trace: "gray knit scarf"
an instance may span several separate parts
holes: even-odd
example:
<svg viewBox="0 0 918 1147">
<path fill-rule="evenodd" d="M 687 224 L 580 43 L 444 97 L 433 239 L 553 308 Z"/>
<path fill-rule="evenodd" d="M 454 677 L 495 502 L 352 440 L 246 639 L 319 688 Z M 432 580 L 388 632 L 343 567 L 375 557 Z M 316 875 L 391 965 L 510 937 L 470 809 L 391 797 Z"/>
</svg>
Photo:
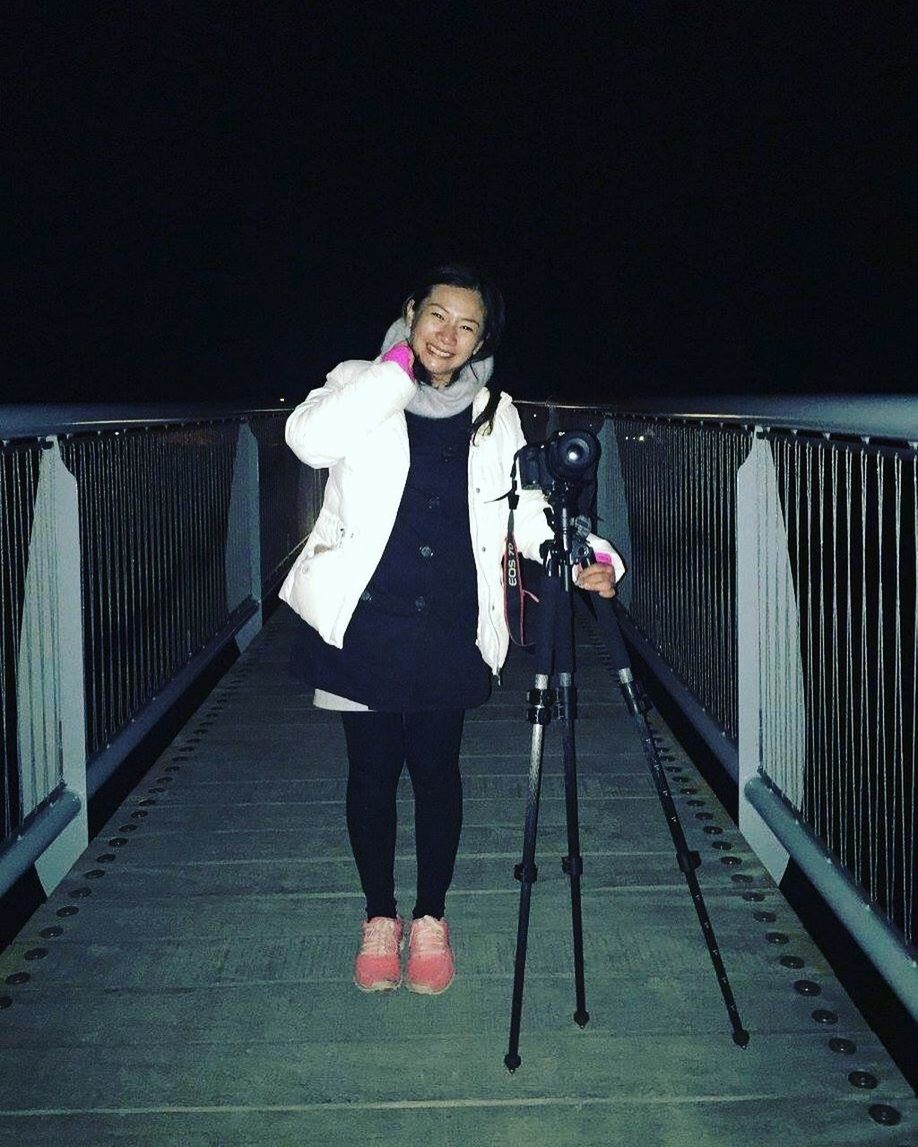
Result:
<svg viewBox="0 0 918 1147">
<path fill-rule="evenodd" d="M 446 418 L 459 414 L 471 405 L 476 395 L 487 383 L 493 372 L 493 356 L 477 362 L 467 362 L 456 377 L 448 386 L 441 388 L 419 384 L 406 408 L 408 412 L 427 418 Z M 400 341 L 408 341 L 410 329 L 402 316 L 391 325 L 386 334 L 381 349 L 381 355 Z"/>
</svg>

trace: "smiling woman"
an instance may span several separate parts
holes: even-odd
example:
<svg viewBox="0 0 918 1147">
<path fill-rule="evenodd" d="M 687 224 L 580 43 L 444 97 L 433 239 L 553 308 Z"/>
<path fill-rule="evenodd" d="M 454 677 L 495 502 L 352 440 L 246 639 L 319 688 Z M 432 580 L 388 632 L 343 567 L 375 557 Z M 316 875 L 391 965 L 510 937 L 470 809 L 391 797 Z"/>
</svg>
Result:
<svg viewBox="0 0 918 1147">
<path fill-rule="evenodd" d="M 502 567 L 508 512 L 506 494 L 516 453 L 526 443 L 510 396 L 488 388 L 505 319 L 501 294 L 482 274 L 461 265 L 439 267 L 418 282 L 385 337 L 379 359 L 343 362 L 289 417 L 286 442 L 307 466 L 329 469 L 322 511 L 280 595 L 305 621 L 301 674 L 315 690 L 315 705 L 342 711 L 349 763 L 346 809 L 349 834 L 367 906 L 363 940 L 355 965 L 355 984 L 364 991 L 392 990 L 401 982 L 399 955 L 403 926 L 396 912 L 394 877 L 397 784 L 406 764 L 414 789 L 418 874 L 407 970 L 408 988 L 437 995 L 453 981 L 454 963 L 444 911 L 463 819 L 459 751 L 465 710 L 483 703 L 507 654 L 509 634 L 504 611 Z M 551 534 L 541 491 L 522 490 L 515 513 L 515 535 L 521 553 L 537 560 L 540 546 Z M 579 574 L 581 586 L 609 596 L 624 567 L 606 542 L 590 537 L 594 550 L 611 556 Z"/>
</svg>

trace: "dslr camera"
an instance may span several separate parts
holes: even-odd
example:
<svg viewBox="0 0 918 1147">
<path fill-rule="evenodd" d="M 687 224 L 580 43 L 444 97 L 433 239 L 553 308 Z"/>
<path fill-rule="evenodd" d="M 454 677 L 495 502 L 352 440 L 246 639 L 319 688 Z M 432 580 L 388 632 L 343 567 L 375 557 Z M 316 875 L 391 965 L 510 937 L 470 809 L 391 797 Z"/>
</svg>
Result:
<svg viewBox="0 0 918 1147">
<path fill-rule="evenodd" d="M 597 464 L 601 450 L 598 439 L 590 431 L 576 430 L 572 431 L 558 430 L 543 442 L 525 446 L 516 454 L 520 484 L 523 489 L 540 489 L 547 493 L 562 485 L 569 486 L 579 484 L 589 479 Z"/>
</svg>

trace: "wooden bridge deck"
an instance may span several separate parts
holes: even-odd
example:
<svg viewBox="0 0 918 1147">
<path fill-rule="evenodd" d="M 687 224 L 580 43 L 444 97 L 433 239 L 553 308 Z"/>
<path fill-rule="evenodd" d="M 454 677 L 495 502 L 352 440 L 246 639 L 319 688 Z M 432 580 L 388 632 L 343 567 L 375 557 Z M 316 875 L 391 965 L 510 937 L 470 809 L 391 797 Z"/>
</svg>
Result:
<svg viewBox="0 0 918 1147">
<path fill-rule="evenodd" d="M 565 850 L 559 739 L 549 732 L 519 1072 L 504 1070 L 519 889 L 511 874 L 520 854 L 529 742 L 522 697 L 532 672 L 523 657 L 511 664 L 503 690 L 469 719 L 464 745 L 465 825 L 455 884 L 448 903 L 460 974 L 440 999 L 398 992 L 365 997 L 350 983 L 362 905 L 344 825 L 344 744 L 337 717 L 318 712 L 285 673 L 292 622 L 284 610 L 270 621 L 0 961 L 0 1144 L 267 1147 L 423 1143 L 477 1147 L 699 1147 L 907 1144 L 914 1125 L 911 1091 L 725 813 L 657 716 L 653 716 L 691 846 L 702 852 L 701 884 L 751 1043 L 744 1052 L 734 1046 L 710 962 L 636 735 L 592 635 L 580 633 L 578 756 L 581 779 L 587 1003 L 592 1019 L 584 1031 L 574 1026 L 568 886 L 559 859 Z M 405 790 L 398 860 L 402 904 L 410 905 L 414 885 L 410 793 Z M 897 1126 L 882 1126 L 869 1112 L 879 1104 L 902 1115 Z M 814 985 L 818 995 L 800 994 L 800 980 Z"/>
</svg>

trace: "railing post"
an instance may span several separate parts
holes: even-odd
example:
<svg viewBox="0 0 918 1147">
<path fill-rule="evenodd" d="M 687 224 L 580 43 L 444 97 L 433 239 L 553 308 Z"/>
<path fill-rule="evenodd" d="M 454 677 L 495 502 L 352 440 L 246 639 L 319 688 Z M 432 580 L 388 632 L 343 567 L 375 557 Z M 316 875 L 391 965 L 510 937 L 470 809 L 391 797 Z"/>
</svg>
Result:
<svg viewBox="0 0 918 1147">
<path fill-rule="evenodd" d="M 261 558 L 260 486 L 258 443 L 249 423 L 245 421 L 240 424 L 235 456 L 229 510 L 225 560 L 228 614 L 230 614 L 250 597 L 256 605 L 256 611 L 236 633 L 236 642 L 240 651 L 245 649 L 262 627 L 262 581 Z"/>
<path fill-rule="evenodd" d="M 23 816 L 32 813 L 61 786 L 79 801 L 79 812 L 34 862 L 38 876 L 47 894 L 53 890 L 89 843 L 86 795 L 86 724 L 78 495 L 76 479 L 65 467 L 56 437 L 42 454 L 28 557 L 17 676 L 18 740 Z"/>
<path fill-rule="evenodd" d="M 781 881 L 789 854 L 750 802 L 746 790 L 746 783 L 765 771 L 778 752 L 788 759 L 783 775 L 792 775 L 802 790 L 805 749 L 805 721 L 803 671 L 800 650 L 799 623 L 787 538 L 770 444 L 757 429 L 749 454 L 737 471 L 737 564 L 738 782 L 739 828 L 776 882 Z M 799 803 L 801 791 L 784 793 L 790 803 Z"/>
<path fill-rule="evenodd" d="M 613 542 L 625 564 L 626 571 L 632 568 L 632 547 L 628 507 L 620 457 L 613 418 L 606 416 L 598 435 L 602 453 L 597 475 L 597 498 L 598 534 Z M 631 595 L 634 579 L 626 577 L 618 591 L 621 603 L 627 608 L 631 603 Z"/>
</svg>

